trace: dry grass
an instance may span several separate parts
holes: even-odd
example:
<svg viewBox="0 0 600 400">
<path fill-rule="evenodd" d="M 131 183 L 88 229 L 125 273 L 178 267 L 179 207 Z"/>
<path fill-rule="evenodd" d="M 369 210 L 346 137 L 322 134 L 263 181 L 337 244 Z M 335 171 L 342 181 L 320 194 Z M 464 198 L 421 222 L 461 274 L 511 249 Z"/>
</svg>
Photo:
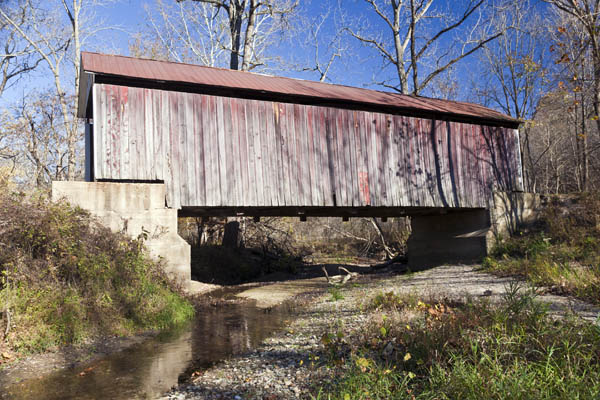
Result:
<svg viewBox="0 0 600 400">
<path fill-rule="evenodd" d="M 20 353 L 37 352 L 67 344 L 81 342 L 98 335 L 126 335 L 143 330 L 160 329 L 189 319 L 194 310 L 166 277 L 161 267 L 144 256 L 142 239 L 132 240 L 122 234 L 115 234 L 95 221 L 87 212 L 64 203 L 52 203 L 43 195 L 30 195 L 3 193 L 0 198 L 0 309 L 2 313 L 0 337 L 3 351 L 15 351 Z"/>
<path fill-rule="evenodd" d="M 491 272 L 502 275 L 519 275 L 536 285 L 547 287 L 550 291 L 559 294 L 567 294 L 600 305 L 600 194 L 596 193 L 562 198 L 558 197 L 552 198 L 550 204 L 545 210 L 539 225 L 498 245 L 484 262 L 484 266 Z"/>
<path fill-rule="evenodd" d="M 548 315 L 544 306 L 535 301 L 533 294 L 511 285 L 500 303 L 477 300 L 451 301 L 443 298 L 420 299 L 413 295 L 397 295 L 391 292 L 378 295 L 364 311 L 369 317 L 364 326 L 348 332 L 341 328 L 326 333 L 322 338 L 325 356 L 331 371 L 330 380 L 316 384 L 312 396 L 319 399 L 542 399 L 569 398 L 594 399 L 600 396 L 600 331 L 597 326 L 574 319 L 554 320 Z"/>
</svg>

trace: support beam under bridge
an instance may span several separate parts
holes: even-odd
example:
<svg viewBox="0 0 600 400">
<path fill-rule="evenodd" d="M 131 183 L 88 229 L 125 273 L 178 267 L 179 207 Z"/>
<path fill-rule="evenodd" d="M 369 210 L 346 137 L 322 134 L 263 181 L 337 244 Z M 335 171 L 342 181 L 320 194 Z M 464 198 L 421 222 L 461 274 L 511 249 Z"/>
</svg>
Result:
<svg viewBox="0 0 600 400">
<path fill-rule="evenodd" d="M 313 216 L 375 216 L 380 217 L 411 216 L 412 232 L 407 244 L 409 265 L 412 271 L 446 263 L 472 263 L 481 261 L 487 254 L 488 250 L 498 236 L 506 235 L 518 225 L 536 218 L 535 211 L 539 206 L 539 196 L 525 193 L 513 193 L 509 195 L 496 192 L 493 205 L 488 209 L 454 210 L 415 208 L 388 210 L 374 208 L 357 211 L 340 210 L 333 207 L 300 211 Z M 165 207 L 165 184 L 89 182 L 52 182 L 52 200 L 62 199 L 89 211 L 113 231 L 125 233 L 135 238 L 142 234 L 147 237 L 145 244 L 151 255 L 163 260 L 167 273 L 188 288 L 191 277 L 191 250 L 189 244 L 177 234 L 178 210 Z M 257 215 L 288 216 L 300 210 L 270 208 Z M 240 211 L 233 208 L 219 208 L 219 216 L 236 216 Z M 258 210 L 247 209 L 250 216 Z"/>
</svg>

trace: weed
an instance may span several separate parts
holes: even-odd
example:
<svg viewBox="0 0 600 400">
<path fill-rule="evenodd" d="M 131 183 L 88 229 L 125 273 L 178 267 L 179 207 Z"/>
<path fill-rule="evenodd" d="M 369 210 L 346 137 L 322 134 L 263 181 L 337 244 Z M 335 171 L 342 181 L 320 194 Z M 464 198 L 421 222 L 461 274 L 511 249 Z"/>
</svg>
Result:
<svg viewBox="0 0 600 400">
<path fill-rule="evenodd" d="M 329 301 L 333 302 L 344 299 L 344 297 L 341 291 L 341 287 L 336 285 L 328 289 L 328 291 L 331 296 L 329 300 Z"/>
<path fill-rule="evenodd" d="M 535 299 L 535 293 L 516 284 L 510 284 L 503 299 L 497 304 L 482 300 L 474 301 L 451 302 L 444 299 L 417 300 L 417 304 L 412 307 L 410 297 L 384 294 L 375 298 L 374 303 L 395 305 L 389 308 L 380 308 L 368 323 L 361 328 L 339 334 L 336 330 L 325 334 L 322 341 L 328 366 L 335 369 L 337 378 L 329 382 L 322 382 L 313 389 L 314 398 L 329 399 L 405 399 L 461 398 L 468 399 L 493 398 L 519 398 L 538 399 L 571 398 L 593 399 L 600 397 L 600 330 L 594 325 L 572 318 L 553 320 Z M 402 304 L 400 312 L 396 304 Z"/>
<path fill-rule="evenodd" d="M 0 197 L 0 224 L 3 228 L 0 234 L 0 310 L 11 317 L 11 326 L 2 325 L 0 335 L 8 332 L 1 345 L 22 353 L 39 352 L 67 344 L 78 343 L 98 335 L 127 335 L 143 330 L 161 329 L 182 323 L 193 315 L 193 308 L 167 278 L 160 265 L 146 258 L 141 240 L 131 240 L 100 225 L 86 212 L 63 203 L 53 203 L 41 196 L 26 198 L 20 195 L 2 193 Z"/>
<path fill-rule="evenodd" d="M 400 297 L 391 291 L 384 293 L 380 293 L 376 295 L 372 302 L 373 307 L 377 309 L 383 308 L 388 309 L 395 309 L 400 308 L 404 305 Z"/>
<path fill-rule="evenodd" d="M 490 255 L 484 261 L 482 266 L 491 272 L 506 276 L 510 275 L 523 277 L 535 285 L 548 287 L 554 293 L 572 295 L 584 300 L 600 304 L 600 233 L 597 217 L 600 213 L 600 194 L 587 194 L 565 201 L 558 197 L 550 199 L 550 204 L 543 213 L 540 223 L 529 232 L 505 240 L 497 244 Z"/>
</svg>

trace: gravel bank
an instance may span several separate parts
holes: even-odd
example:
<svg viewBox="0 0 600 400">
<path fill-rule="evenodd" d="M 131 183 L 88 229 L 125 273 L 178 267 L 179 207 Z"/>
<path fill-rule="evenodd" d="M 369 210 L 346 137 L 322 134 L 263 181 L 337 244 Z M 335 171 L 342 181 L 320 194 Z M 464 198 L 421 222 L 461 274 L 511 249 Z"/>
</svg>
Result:
<svg viewBox="0 0 600 400">
<path fill-rule="evenodd" d="M 308 398 L 309 389 L 333 373 L 319 362 L 322 349 L 320 338 L 332 326 L 343 326 L 345 330 L 363 326 L 368 320 L 367 314 L 361 311 L 361 306 L 381 291 L 412 292 L 426 298 L 432 295 L 453 298 L 465 296 L 500 298 L 510 280 L 479 272 L 472 266 L 444 266 L 411 275 L 396 275 L 384 274 L 363 276 L 354 284 L 350 283 L 340 291 L 343 298 L 334 302 L 330 293 L 315 297 L 284 330 L 276 333 L 251 352 L 222 362 L 205 371 L 197 371 L 189 384 L 182 385 L 165 395 L 162 399 L 285 399 Z M 571 310 L 578 313 L 582 318 L 593 320 L 598 316 L 600 309 L 582 302 L 564 297 L 542 294 L 539 299 L 549 303 L 551 311 L 558 314 L 563 314 Z"/>
</svg>

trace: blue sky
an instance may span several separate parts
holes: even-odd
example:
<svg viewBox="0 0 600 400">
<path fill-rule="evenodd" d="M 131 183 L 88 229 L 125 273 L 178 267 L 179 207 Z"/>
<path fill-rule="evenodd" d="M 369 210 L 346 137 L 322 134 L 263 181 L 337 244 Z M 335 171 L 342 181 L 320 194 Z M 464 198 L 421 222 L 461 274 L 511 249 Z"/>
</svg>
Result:
<svg viewBox="0 0 600 400">
<path fill-rule="evenodd" d="M 146 12 L 143 5 L 152 6 L 156 0 L 120 0 L 96 9 L 97 21 L 102 21 L 103 25 L 116 27 L 117 29 L 106 31 L 89 42 L 83 50 L 106 52 L 129 55 L 129 43 L 131 36 L 146 29 Z M 383 72 L 380 68 L 381 62 L 379 57 L 371 50 L 362 46 L 354 39 L 349 39 L 351 46 L 350 56 L 336 61 L 329 77 L 331 82 L 353 86 L 364 86 L 380 90 L 387 90 L 372 84 L 374 80 L 394 79 L 396 75 L 389 67 Z M 370 11 L 367 4 L 362 0 L 341 0 L 340 5 L 350 18 L 362 18 L 363 22 L 370 24 L 373 32 L 379 31 L 389 35 L 387 28 L 383 22 Z M 452 76 L 460 88 L 459 98 L 468 100 L 468 89 L 476 78 L 478 60 L 475 54 L 457 64 Z M 51 84 L 43 70 L 40 70 L 5 93 L 0 104 L 10 102 L 33 89 L 38 89 Z M 299 46 L 297 42 L 286 41 L 271 50 L 288 60 L 293 59 L 301 60 L 310 56 L 312 49 Z M 302 11 L 310 22 L 311 17 L 321 13 L 326 2 L 301 0 Z M 468 0 L 438 0 L 433 4 L 440 10 L 462 10 Z M 276 70 L 275 74 L 305 79 L 317 79 L 317 75 L 310 73 L 303 73 L 286 68 Z M 440 41 L 440 49 L 449 48 L 456 45 L 452 33 Z M 324 44 L 329 39 L 327 34 L 334 34 L 335 27 L 331 24 L 324 32 Z M 335 7 L 337 0 L 329 0 Z M 72 75 L 72 70 L 66 73 Z M 537 7 L 544 6 L 537 3 Z M 67 83 L 68 76 L 64 76 Z"/>
</svg>

